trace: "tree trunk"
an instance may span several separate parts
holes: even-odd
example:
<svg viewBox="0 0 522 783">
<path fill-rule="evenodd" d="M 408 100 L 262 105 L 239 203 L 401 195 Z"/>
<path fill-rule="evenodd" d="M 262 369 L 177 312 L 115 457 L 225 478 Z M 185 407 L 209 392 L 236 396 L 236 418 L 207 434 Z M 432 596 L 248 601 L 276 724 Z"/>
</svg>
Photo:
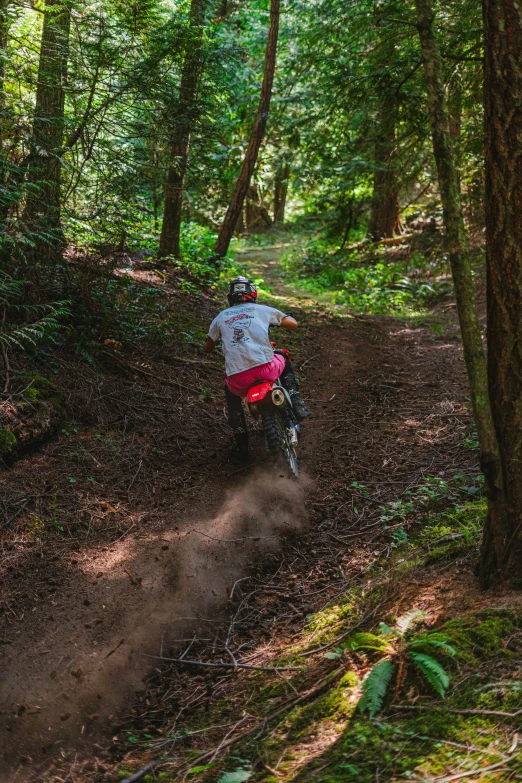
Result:
<svg viewBox="0 0 522 783">
<path fill-rule="evenodd" d="M 246 201 L 245 215 L 246 229 L 249 233 L 263 233 L 272 227 L 272 221 L 266 208 L 263 204 L 256 184 L 254 183 L 249 186 L 247 194 Z"/>
<path fill-rule="evenodd" d="M 375 241 L 385 238 L 393 237 L 400 229 L 398 186 L 396 167 L 396 141 L 395 136 L 396 100 L 388 95 L 382 95 L 377 116 L 376 128 L 377 132 L 374 150 L 374 185 L 368 234 Z"/>
<path fill-rule="evenodd" d="M 6 165 L 4 157 L 4 144 L 6 133 L 7 110 L 5 96 L 5 64 L 8 29 L 8 16 L 7 11 L 10 0 L 0 0 L 0 165 L 1 169 L 0 174 L 0 184 L 3 186 L 5 182 L 5 175 Z"/>
<path fill-rule="evenodd" d="M 478 434 L 481 466 L 485 477 L 485 486 L 489 501 L 490 514 L 502 501 L 503 493 L 498 448 L 489 399 L 487 380 L 487 370 L 476 306 L 474 286 L 470 262 L 466 250 L 466 239 L 461 207 L 458 178 L 452 150 L 448 112 L 445 96 L 441 55 L 434 29 L 435 14 L 432 0 L 415 0 L 418 30 L 420 38 L 434 153 L 437 168 L 445 232 L 445 240 L 452 273 L 473 411 Z M 488 582 L 483 578 L 484 586 Z"/>
<path fill-rule="evenodd" d="M 285 217 L 285 212 L 289 175 L 289 168 L 288 164 L 282 164 L 277 168 L 274 186 L 274 225 L 279 226 L 284 225 Z"/>
<path fill-rule="evenodd" d="M 269 112 L 276 61 L 280 10 L 280 0 L 271 0 L 270 7 L 270 23 L 265 58 L 264 75 L 259 106 L 246 153 L 238 179 L 223 223 L 219 233 L 215 249 L 215 255 L 220 258 L 226 255 L 235 228 L 244 203 L 250 182 L 257 160 L 260 147 L 265 131 Z"/>
<path fill-rule="evenodd" d="M 520 585 L 522 581 L 522 307 L 522 163 L 520 156 L 520 140 L 522 136 L 522 75 L 519 55 L 522 50 L 522 20 L 518 3 L 513 0 L 483 0 L 485 34 L 485 64 L 484 79 L 486 147 L 486 236 L 488 315 L 488 369 L 490 398 L 499 447 L 505 496 L 491 504 L 482 547 L 481 576 L 485 584 L 498 579 L 512 579 Z"/>
<path fill-rule="evenodd" d="M 9 28 L 9 17 L 8 10 L 12 0 L 0 0 L 0 230 L 5 229 L 5 225 L 10 209 L 17 199 L 23 175 L 21 168 L 16 169 L 11 165 L 6 154 L 6 143 L 9 139 L 11 120 L 10 113 L 6 103 L 5 84 L 5 78 L 6 52 Z M 9 181 L 14 178 L 15 182 Z"/>
<path fill-rule="evenodd" d="M 160 254 L 180 257 L 180 234 L 183 199 L 183 192 L 187 166 L 191 131 L 197 110 L 196 102 L 203 65 L 203 34 L 208 0 L 191 0 L 190 19 L 191 34 L 187 46 L 182 72 L 177 113 L 171 132 L 170 162 L 167 175 L 162 229 L 160 239 Z"/>
<path fill-rule="evenodd" d="M 26 183 L 27 195 L 23 218 L 28 231 L 35 234 L 35 253 L 43 259 L 55 257 L 64 241 L 61 225 L 61 158 L 64 134 L 64 102 L 70 26 L 70 7 L 61 0 L 46 0 L 40 51 L 35 110 L 32 133 L 29 166 Z"/>
</svg>

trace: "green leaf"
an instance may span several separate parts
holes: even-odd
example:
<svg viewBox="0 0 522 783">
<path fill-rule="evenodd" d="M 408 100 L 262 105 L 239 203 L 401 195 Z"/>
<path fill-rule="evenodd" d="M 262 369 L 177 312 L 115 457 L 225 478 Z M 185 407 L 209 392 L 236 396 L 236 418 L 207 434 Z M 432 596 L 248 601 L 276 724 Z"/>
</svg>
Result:
<svg viewBox="0 0 522 783">
<path fill-rule="evenodd" d="M 395 634 L 395 631 L 389 626 L 386 623 L 382 622 L 379 625 L 380 630 L 383 636 L 390 636 Z"/>
<path fill-rule="evenodd" d="M 340 658 L 342 655 L 342 650 L 339 648 L 337 648 L 333 651 L 324 653 L 323 657 L 330 660 L 334 660 Z"/>
<path fill-rule="evenodd" d="M 216 783 L 242 783 L 248 780 L 254 774 L 252 770 L 238 769 L 233 772 L 225 772 L 219 779 Z"/>
<path fill-rule="evenodd" d="M 445 692 L 449 685 L 449 676 L 439 662 L 429 655 L 419 653 L 411 652 L 410 656 L 416 667 L 428 682 L 443 699 Z"/>
<path fill-rule="evenodd" d="M 384 650 L 386 647 L 384 640 L 375 634 L 362 632 L 353 635 L 348 641 L 346 645 L 348 649 L 353 650 L 363 649 Z"/>
<path fill-rule="evenodd" d="M 215 766 L 216 762 L 210 762 L 210 763 L 203 765 L 194 767 L 190 769 L 187 773 L 187 775 L 193 775 L 207 770 Z"/>
<path fill-rule="evenodd" d="M 372 717 L 380 710 L 390 683 L 397 667 L 388 659 L 384 659 L 374 666 L 364 681 L 362 691 L 362 695 L 358 705 L 361 712 L 368 710 L 369 716 Z"/>
<path fill-rule="evenodd" d="M 434 647 L 448 653 L 449 655 L 454 656 L 456 652 L 455 648 L 448 643 L 448 637 L 440 633 L 435 632 L 433 633 L 419 634 L 409 641 L 407 645 L 409 649 L 420 649 L 428 647 Z"/>
<path fill-rule="evenodd" d="M 404 634 L 414 626 L 420 623 L 426 615 L 424 611 L 417 609 L 413 609 L 398 618 L 396 625 L 401 634 Z"/>
</svg>

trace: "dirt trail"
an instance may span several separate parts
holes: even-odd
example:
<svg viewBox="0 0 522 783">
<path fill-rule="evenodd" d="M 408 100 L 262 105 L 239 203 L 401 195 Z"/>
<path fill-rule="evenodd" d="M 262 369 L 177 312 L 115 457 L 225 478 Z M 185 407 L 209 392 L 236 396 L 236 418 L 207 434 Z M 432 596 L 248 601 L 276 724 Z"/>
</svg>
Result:
<svg viewBox="0 0 522 783">
<path fill-rule="evenodd" d="M 15 570 L 28 569 L 37 594 L 28 612 L 8 616 L 0 641 L 0 738 L 4 778 L 11 783 L 40 780 L 39 772 L 61 755 L 68 758 L 91 746 L 107 747 L 119 712 L 130 708 L 151 666 L 151 658 L 191 638 L 195 628 L 217 622 L 223 615 L 234 584 L 262 562 L 276 571 L 282 536 L 308 528 L 310 515 L 314 528 L 301 539 L 309 554 L 320 556 L 326 540 L 343 526 L 356 530 L 378 505 L 397 498 L 404 489 L 463 460 L 459 445 L 467 424 L 460 350 L 454 339 L 441 340 L 424 327 L 411 328 L 391 320 L 364 319 L 318 311 L 310 300 L 279 284 L 275 253 L 263 250 L 251 255 L 249 263 L 292 308 L 302 308 L 302 328 L 294 346 L 296 366 L 304 380 L 304 393 L 315 414 L 303 429 L 302 465 L 309 479 L 298 484 L 275 474 L 254 436 L 254 460 L 262 467 L 238 473 L 224 457 L 216 462 L 212 448 L 223 454 L 229 437 L 220 417 L 207 441 L 199 443 L 200 454 L 185 465 L 192 480 L 179 484 L 180 466 L 163 462 L 165 497 L 152 508 L 138 498 L 124 506 L 128 517 L 124 529 L 82 547 L 64 541 L 52 558 L 41 557 L 37 546 Z M 8 479 L 40 469 L 57 457 L 51 445 L 35 458 L 17 466 Z M 371 492 L 367 501 L 354 499 L 353 482 L 364 482 Z M 139 463 L 133 481 L 155 481 L 154 473 Z M 334 571 L 339 558 L 348 556 L 345 546 L 331 561 Z M 220 381 L 212 381 L 217 397 L 220 393 Z M 132 483 L 123 495 L 132 497 Z"/>
</svg>

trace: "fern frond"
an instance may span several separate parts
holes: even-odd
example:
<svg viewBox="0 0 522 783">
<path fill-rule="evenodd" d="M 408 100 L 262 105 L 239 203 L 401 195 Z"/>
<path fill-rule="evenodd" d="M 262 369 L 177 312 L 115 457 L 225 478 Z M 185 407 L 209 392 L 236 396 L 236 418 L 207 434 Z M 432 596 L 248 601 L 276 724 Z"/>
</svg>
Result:
<svg viewBox="0 0 522 783">
<path fill-rule="evenodd" d="M 404 634 L 423 620 L 426 615 L 424 611 L 417 609 L 413 609 L 397 619 L 396 626 L 400 633 Z"/>
<path fill-rule="evenodd" d="M 448 638 L 443 634 L 436 632 L 426 633 L 417 635 L 407 643 L 408 649 L 421 649 L 433 647 L 443 651 L 454 657 L 456 651 L 448 642 Z"/>
<path fill-rule="evenodd" d="M 368 711 L 370 717 L 373 717 L 380 710 L 389 686 L 396 669 L 396 665 L 389 659 L 384 659 L 374 666 L 364 681 L 362 689 L 362 695 L 358 705 L 361 712 Z"/>
<path fill-rule="evenodd" d="M 347 648 L 354 651 L 360 649 L 377 650 L 381 651 L 387 648 L 384 639 L 372 633 L 359 632 L 361 633 L 354 634 L 348 641 Z"/>
<path fill-rule="evenodd" d="M 431 656 L 424 654 L 412 652 L 410 656 L 414 664 L 430 685 L 436 690 L 439 695 L 443 698 L 450 682 L 449 677 L 445 670 L 438 661 Z"/>
<path fill-rule="evenodd" d="M 226 772 L 219 778 L 218 783 L 242 783 L 252 777 L 254 773 L 252 770 L 239 769 L 233 772 Z"/>
</svg>

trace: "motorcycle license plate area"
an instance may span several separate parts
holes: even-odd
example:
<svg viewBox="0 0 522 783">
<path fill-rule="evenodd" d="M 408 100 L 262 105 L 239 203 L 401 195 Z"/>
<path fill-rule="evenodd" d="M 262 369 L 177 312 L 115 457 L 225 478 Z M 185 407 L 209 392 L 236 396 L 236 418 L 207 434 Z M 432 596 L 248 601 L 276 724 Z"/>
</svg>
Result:
<svg viewBox="0 0 522 783">
<path fill-rule="evenodd" d="M 271 392 L 273 385 L 271 382 L 264 382 L 251 387 L 248 391 L 247 400 L 249 404 L 255 404 L 260 402 Z"/>
</svg>

